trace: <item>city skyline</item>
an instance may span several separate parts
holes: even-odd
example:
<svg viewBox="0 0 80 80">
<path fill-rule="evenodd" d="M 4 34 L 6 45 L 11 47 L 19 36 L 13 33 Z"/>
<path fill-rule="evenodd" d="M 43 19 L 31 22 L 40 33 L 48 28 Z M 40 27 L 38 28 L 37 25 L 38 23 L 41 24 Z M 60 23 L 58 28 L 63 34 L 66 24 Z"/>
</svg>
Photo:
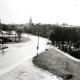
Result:
<svg viewBox="0 0 80 80">
<path fill-rule="evenodd" d="M 0 18 L 2 23 L 10 24 L 13 23 L 17 24 L 28 23 L 29 21 L 30 16 L 32 17 L 33 23 L 37 23 L 50 24 L 54 24 L 58 22 L 60 24 L 65 23 L 73 25 L 80 25 L 80 1 L 78 0 L 0 0 Z"/>
</svg>

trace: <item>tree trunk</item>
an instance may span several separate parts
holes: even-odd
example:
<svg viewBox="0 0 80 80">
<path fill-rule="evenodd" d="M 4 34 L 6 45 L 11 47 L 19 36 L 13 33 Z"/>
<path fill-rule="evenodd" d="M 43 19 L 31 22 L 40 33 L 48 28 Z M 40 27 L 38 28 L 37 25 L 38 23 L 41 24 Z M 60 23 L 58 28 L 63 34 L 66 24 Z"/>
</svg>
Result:
<svg viewBox="0 0 80 80">
<path fill-rule="evenodd" d="M 16 33 L 15 35 L 15 43 L 16 41 Z"/>
</svg>

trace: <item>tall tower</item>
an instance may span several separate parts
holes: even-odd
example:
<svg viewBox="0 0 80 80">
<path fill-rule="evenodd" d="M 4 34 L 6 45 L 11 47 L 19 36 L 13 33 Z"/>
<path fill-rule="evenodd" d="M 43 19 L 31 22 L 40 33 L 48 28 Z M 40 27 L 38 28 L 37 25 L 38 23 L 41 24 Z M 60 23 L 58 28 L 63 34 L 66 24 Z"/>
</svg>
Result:
<svg viewBox="0 0 80 80">
<path fill-rule="evenodd" d="M 30 16 L 29 23 L 30 27 L 32 24 L 32 18 Z"/>
<path fill-rule="evenodd" d="M 1 18 L 0 20 L 0 25 L 1 23 Z"/>
</svg>

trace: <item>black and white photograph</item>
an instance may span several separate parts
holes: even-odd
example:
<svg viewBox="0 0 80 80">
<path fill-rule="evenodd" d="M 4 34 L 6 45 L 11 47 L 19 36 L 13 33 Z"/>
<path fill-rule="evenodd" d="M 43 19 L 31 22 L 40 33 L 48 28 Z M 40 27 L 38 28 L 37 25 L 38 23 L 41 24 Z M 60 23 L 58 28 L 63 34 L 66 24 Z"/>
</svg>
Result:
<svg viewBox="0 0 80 80">
<path fill-rule="evenodd" d="M 80 0 L 0 0 L 0 80 L 80 80 Z"/>
</svg>

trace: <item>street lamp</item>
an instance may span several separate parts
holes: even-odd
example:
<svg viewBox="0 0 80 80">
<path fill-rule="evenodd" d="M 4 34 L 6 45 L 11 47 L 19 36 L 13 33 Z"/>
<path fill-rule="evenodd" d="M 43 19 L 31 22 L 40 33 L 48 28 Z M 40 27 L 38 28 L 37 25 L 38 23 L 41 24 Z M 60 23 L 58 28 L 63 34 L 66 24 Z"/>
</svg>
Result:
<svg viewBox="0 0 80 80">
<path fill-rule="evenodd" d="M 39 44 L 39 35 L 38 33 L 38 37 L 37 48 L 37 56 L 38 56 Z"/>
<path fill-rule="evenodd" d="M 2 53 L 4 53 L 3 46 L 3 31 L 2 34 Z"/>
</svg>

